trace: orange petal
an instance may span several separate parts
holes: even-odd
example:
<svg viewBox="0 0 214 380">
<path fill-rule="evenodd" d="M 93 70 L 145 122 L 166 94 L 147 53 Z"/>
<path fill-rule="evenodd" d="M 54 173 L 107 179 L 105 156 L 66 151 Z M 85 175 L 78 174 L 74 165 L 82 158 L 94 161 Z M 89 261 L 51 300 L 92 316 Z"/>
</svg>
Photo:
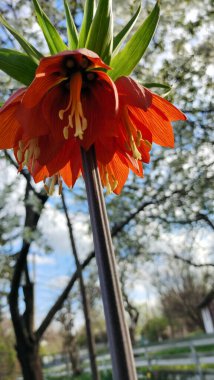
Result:
<svg viewBox="0 0 214 380">
<path fill-rule="evenodd" d="M 96 157 L 98 161 L 102 162 L 103 166 L 104 165 L 108 164 L 111 160 L 116 150 L 116 140 L 113 138 L 105 138 L 104 140 L 102 139 L 97 139 L 95 143 Z"/>
<path fill-rule="evenodd" d="M 46 93 L 52 88 L 66 79 L 66 78 L 56 73 L 52 73 L 52 74 L 39 77 L 36 77 L 28 88 L 22 100 L 23 106 L 26 108 L 31 108 L 33 107 L 40 102 Z"/>
<path fill-rule="evenodd" d="M 77 143 L 75 139 L 71 139 L 69 140 L 64 142 L 64 143 L 56 153 L 54 157 L 47 163 L 47 167 L 50 174 L 51 175 L 52 175 L 59 171 L 69 162 L 71 162 L 71 168 L 75 173 L 76 174 L 80 169 L 81 158 L 80 151 L 80 147 L 78 143 Z"/>
<path fill-rule="evenodd" d="M 100 57 L 95 53 L 85 48 L 75 50 L 71 51 L 67 50 L 59 53 L 58 54 L 41 59 L 39 66 L 36 71 L 36 75 L 40 75 L 41 74 L 46 73 L 50 74 L 55 72 L 64 73 L 64 69 L 63 64 L 65 57 L 70 58 L 68 57 L 73 57 L 76 61 L 80 63 L 83 56 L 87 58 L 92 63 L 92 67 L 96 68 L 97 67 L 103 68 L 108 70 L 110 67 L 104 63 Z"/>
<path fill-rule="evenodd" d="M 119 94 L 119 98 L 120 106 L 123 107 L 124 105 L 128 105 L 141 108 L 145 111 L 151 104 L 152 100 L 152 96 L 150 91 L 145 88 L 141 86 L 135 81 L 132 78 L 123 76 L 123 77 L 118 78 L 115 83 Z"/>
<path fill-rule="evenodd" d="M 42 166 L 37 162 L 36 161 L 33 169 L 33 172 L 31 172 L 31 176 L 32 175 L 35 182 L 36 183 L 43 181 L 44 179 L 49 177 L 49 173 L 46 167 L 47 166 Z"/>
<path fill-rule="evenodd" d="M 12 103 L 14 104 L 16 103 L 20 103 L 21 100 L 23 96 L 26 91 L 26 88 L 22 88 L 18 90 L 9 97 L 9 98 L 0 109 L 0 115 L 2 111 Z"/>
<path fill-rule="evenodd" d="M 137 175 L 141 177 L 143 177 L 143 167 L 142 162 L 135 159 L 130 155 L 128 154 L 126 154 L 123 159 L 126 160 L 127 164 L 132 171 Z"/>
<path fill-rule="evenodd" d="M 30 109 L 29 108 L 25 108 L 21 102 L 20 106 L 17 110 L 17 119 L 19 122 L 23 130 L 23 137 L 27 139 L 33 138 L 47 134 L 48 134 L 49 130 L 49 127 L 45 120 L 42 110 L 42 103 L 40 102 L 34 107 Z"/>
<path fill-rule="evenodd" d="M 14 147 L 17 143 L 20 138 L 21 140 L 22 131 L 20 127 L 20 125 L 15 118 L 16 109 L 15 107 L 11 107 L 3 114 L 5 115 L 0 115 L 0 149 L 10 149 Z"/>
<path fill-rule="evenodd" d="M 115 87 L 110 85 L 107 81 L 98 79 L 88 88 L 86 92 L 83 92 L 82 97 L 83 112 L 87 120 L 87 128 L 84 132 L 83 139 L 81 144 L 86 150 L 95 142 L 97 138 L 104 139 L 108 136 L 116 136 L 117 134 L 116 115 L 117 117 L 117 96 L 115 92 Z"/>
<path fill-rule="evenodd" d="M 178 109 L 168 101 L 165 99 L 161 97 L 156 94 L 152 93 L 152 105 L 156 106 L 157 108 L 163 112 L 168 119 L 170 121 L 185 120 L 187 119 L 185 115 Z"/>
<path fill-rule="evenodd" d="M 52 136 L 56 141 L 60 141 L 64 142 L 63 129 L 68 123 L 68 116 L 67 118 L 68 113 L 67 112 L 62 121 L 59 117 L 59 112 L 61 109 L 65 109 L 68 103 L 69 99 L 69 94 L 62 86 L 58 86 L 51 89 L 44 97 L 42 103 L 42 112 L 44 116 L 46 124 L 47 124 L 50 132 Z"/>
<path fill-rule="evenodd" d="M 135 109 L 134 113 L 136 118 L 138 118 L 140 122 L 148 128 L 152 134 L 152 140 L 153 142 L 162 146 L 169 147 L 173 147 L 174 145 L 174 136 L 173 129 L 171 124 L 165 117 L 163 118 L 161 114 L 157 113 L 157 111 L 151 108 L 150 108 L 145 112 L 140 109 Z"/>
</svg>

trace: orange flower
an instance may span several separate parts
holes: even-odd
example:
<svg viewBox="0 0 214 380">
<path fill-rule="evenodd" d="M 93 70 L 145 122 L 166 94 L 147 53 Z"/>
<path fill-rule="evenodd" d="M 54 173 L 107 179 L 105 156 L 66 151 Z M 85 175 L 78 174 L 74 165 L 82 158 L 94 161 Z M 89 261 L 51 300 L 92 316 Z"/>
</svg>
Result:
<svg viewBox="0 0 214 380">
<path fill-rule="evenodd" d="M 124 139 L 126 146 L 130 152 L 132 152 L 133 157 L 144 162 L 149 162 L 149 148 L 153 142 L 165 147 L 174 147 L 174 136 L 171 121 L 186 120 L 186 116 L 168 101 L 140 85 L 129 77 L 120 77 L 115 83 L 119 94 L 120 110 L 119 115 L 121 122 L 121 135 L 124 135 Z M 122 148 L 125 149 L 125 144 Z"/>
<path fill-rule="evenodd" d="M 173 146 L 173 133 L 171 122 L 179 119 L 184 120 L 185 116 L 176 108 L 164 99 L 144 88 L 128 77 L 121 77 L 114 84 L 108 75 L 101 70 L 110 68 L 96 54 L 86 49 L 81 49 L 73 51 L 66 51 L 51 57 L 42 59 L 37 69 L 35 79 L 28 88 L 19 90 L 13 95 L 9 99 L 0 110 L 0 148 L 5 149 L 13 148 L 20 170 L 26 165 L 36 182 L 43 181 L 48 192 L 52 193 L 57 182 L 62 187 L 62 178 L 69 187 L 74 185 L 75 181 L 82 172 L 81 147 L 87 150 L 94 143 L 102 184 L 107 187 L 108 192 L 120 193 L 129 173 L 130 169 L 139 176 L 143 176 L 142 162 L 148 163 L 150 159 L 149 153 L 153 142 L 169 147 Z"/>
<path fill-rule="evenodd" d="M 120 77 L 115 83 L 117 88 L 119 99 L 119 109 L 117 121 L 117 131 L 118 135 L 117 139 L 113 138 L 115 145 L 115 153 L 112 158 L 107 164 L 103 164 L 98 158 L 102 183 L 106 187 L 109 192 L 113 191 L 118 194 L 123 187 L 127 179 L 130 168 L 137 176 L 143 176 L 143 171 L 141 162 L 149 163 L 150 159 L 150 152 L 153 142 L 162 146 L 169 147 L 174 147 L 174 137 L 171 122 L 179 120 L 186 120 L 186 116 L 174 106 L 166 100 L 143 87 L 129 77 Z M 107 143 L 106 150 L 110 146 Z"/>
</svg>

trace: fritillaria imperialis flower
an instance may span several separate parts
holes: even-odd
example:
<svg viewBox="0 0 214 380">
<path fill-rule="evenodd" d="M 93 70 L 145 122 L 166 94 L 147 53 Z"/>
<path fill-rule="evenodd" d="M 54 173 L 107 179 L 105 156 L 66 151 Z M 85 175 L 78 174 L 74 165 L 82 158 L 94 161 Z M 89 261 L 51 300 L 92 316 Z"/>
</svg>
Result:
<svg viewBox="0 0 214 380">
<path fill-rule="evenodd" d="M 142 162 L 148 163 L 150 158 L 149 153 L 153 142 L 165 146 L 172 147 L 174 142 L 171 121 L 184 120 L 185 116 L 166 100 L 144 88 L 128 77 L 120 77 L 114 83 L 104 70 L 110 69 L 95 53 L 86 49 L 81 49 L 73 51 L 66 51 L 53 56 L 42 59 L 36 71 L 35 78 L 29 87 L 19 90 L 13 95 L 9 99 L 0 110 L 0 148 L 6 149 L 13 148 L 20 170 L 26 165 L 36 182 L 43 181 L 48 192 L 52 193 L 58 181 L 61 190 L 62 180 L 69 186 L 73 186 L 76 180 L 82 171 L 81 148 L 87 150 L 94 144 L 102 183 L 106 187 L 108 192 L 120 193 L 129 173 L 130 169 L 139 176 L 143 176 Z"/>
</svg>

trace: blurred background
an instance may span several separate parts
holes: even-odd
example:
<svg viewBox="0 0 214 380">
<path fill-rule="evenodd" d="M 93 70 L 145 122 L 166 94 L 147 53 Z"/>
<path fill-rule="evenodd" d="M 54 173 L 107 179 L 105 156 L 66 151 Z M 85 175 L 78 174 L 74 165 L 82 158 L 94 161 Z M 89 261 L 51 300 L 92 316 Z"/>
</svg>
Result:
<svg viewBox="0 0 214 380">
<path fill-rule="evenodd" d="M 213 26 L 210 21 L 213 9 L 211 0 L 162 0 L 161 5 L 161 18 L 155 35 L 144 57 L 132 75 L 141 83 L 162 83 L 167 87 L 153 89 L 171 101 L 186 114 L 188 121 L 174 124 L 175 148 L 170 150 L 153 145 L 150 165 L 144 165 L 144 178 L 138 179 L 131 174 L 120 196 L 105 195 L 112 232 L 129 328 L 134 349 L 139 379 L 178 380 L 214 380 L 214 263 L 213 166 L 214 162 L 212 121 L 213 113 L 212 95 L 214 71 L 213 60 Z M 63 188 L 63 199 L 56 194 L 48 199 L 41 184 L 35 185 L 26 171 L 17 175 L 17 168 L 11 150 L 0 154 L 0 380 L 17 380 L 22 378 L 19 362 L 16 358 L 15 339 L 13 324 L 21 330 L 31 344 L 38 337 L 37 347 L 42 365 L 44 379 L 68 380 L 74 377 L 81 380 L 96 379 L 91 373 L 86 331 L 90 330 L 98 369 L 103 380 L 112 380 L 110 360 L 96 265 L 93 256 L 93 246 L 83 180 L 79 179 L 73 190 Z M 27 0 L 0 0 L 0 12 L 14 28 L 45 54 L 47 47 L 35 19 L 32 2 Z M 127 1 L 113 0 L 115 33 L 119 31 L 136 11 L 140 1 Z M 61 34 L 66 39 L 66 28 L 62 0 L 39 1 L 41 5 Z M 14 273 L 18 273 L 17 260 L 23 253 L 27 251 L 27 265 L 22 273 L 20 287 L 9 296 L 10 304 L 16 309 L 16 301 L 19 310 L 12 311 L 14 318 L 12 325 L 8 297 L 11 286 L 15 286 Z M 0 103 L 4 102 L 21 85 L 0 72 Z M 81 24 L 84 0 L 68 1 L 77 27 Z M 20 49 L 6 29 L 0 26 L 1 47 Z M 154 5 L 152 0 L 143 1 L 140 22 L 146 17 Z M 77 279 L 76 268 L 84 263 L 81 285 Z M 89 325 L 85 329 L 85 319 Z"/>
</svg>

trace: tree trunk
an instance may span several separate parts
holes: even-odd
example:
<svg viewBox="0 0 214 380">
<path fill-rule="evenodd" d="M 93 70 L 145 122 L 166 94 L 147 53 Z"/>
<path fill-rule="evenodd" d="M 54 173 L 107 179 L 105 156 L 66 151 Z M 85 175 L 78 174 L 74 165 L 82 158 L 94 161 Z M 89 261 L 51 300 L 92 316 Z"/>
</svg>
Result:
<svg viewBox="0 0 214 380">
<path fill-rule="evenodd" d="M 73 346 L 71 351 L 70 349 L 69 352 L 68 350 L 70 362 L 72 367 L 73 376 L 76 377 L 74 376 L 79 376 L 81 374 L 81 370 L 79 364 L 79 357 L 78 353 Z M 74 348 L 74 350 L 72 349 Z"/>
<path fill-rule="evenodd" d="M 24 343 L 19 342 L 17 347 L 16 348 L 17 352 L 17 356 L 21 365 L 23 377 L 24 380 L 43 380 L 43 378 L 41 362 L 38 351 L 39 351 L 39 347 L 37 343 L 33 341 L 31 345 L 27 345 Z"/>
</svg>

